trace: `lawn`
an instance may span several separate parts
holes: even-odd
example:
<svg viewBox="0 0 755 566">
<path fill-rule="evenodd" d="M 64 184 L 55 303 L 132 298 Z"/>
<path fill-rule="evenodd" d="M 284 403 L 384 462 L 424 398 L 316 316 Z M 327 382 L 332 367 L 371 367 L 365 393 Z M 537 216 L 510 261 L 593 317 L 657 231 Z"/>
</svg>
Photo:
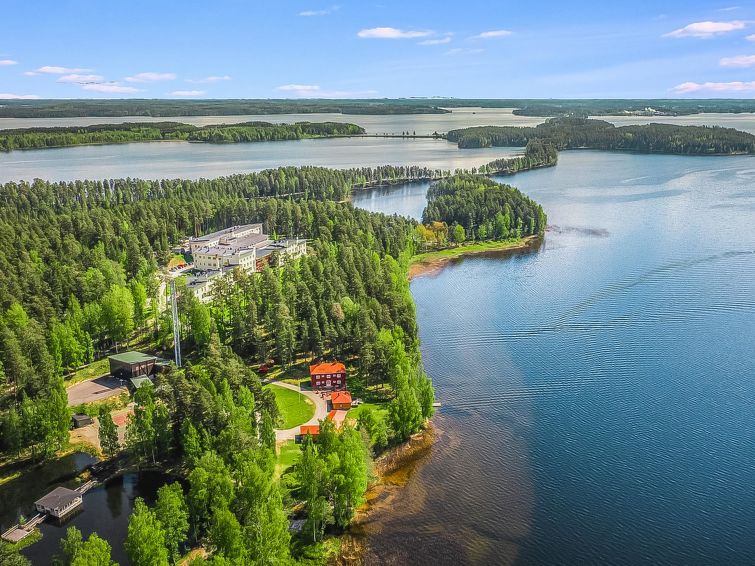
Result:
<svg viewBox="0 0 755 566">
<path fill-rule="evenodd" d="M 298 426 L 308 421 L 314 416 L 315 410 L 315 406 L 313 402 L 299 392 L 272 384 L 265 386 L 272 390 L 275 395 L 277 404 L 280 412 L 282 422 L 280 428 L 285 430 Z"/>
<path fill-rule="evenodd" d="M 346 416 L 351 419 L 357 420 L 359 416 L 364 409 L 368 407 L 372 408 L 376 413 L 376 414 L 384 418 L 388 415 L 387 403 L 363 403 L 349 410 Z"/>
<path fill-rule="evenodd" d="M 73 372 L 70 376 L 66 376 L 65 385 L 69 386 L 79 382 L 95 378 L 109 374 L 109 361 L 107 357 L 96 361 Z"/>
<path fill-rule="evenodd" d="M 298 462 L 301 454 L 301 448 L 292 439 L 279 446 L 276 462 L 276 477 L 280 477 L 286 469 Z"/>
</svg>

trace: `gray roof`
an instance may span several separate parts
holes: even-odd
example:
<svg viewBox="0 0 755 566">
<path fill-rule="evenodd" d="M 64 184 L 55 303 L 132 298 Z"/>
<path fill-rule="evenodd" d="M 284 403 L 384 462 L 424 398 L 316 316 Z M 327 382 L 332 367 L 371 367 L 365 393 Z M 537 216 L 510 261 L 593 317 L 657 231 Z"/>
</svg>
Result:
<svg viewBox="0 0 755 566">
<path fill-rule="evenodd" d="M 109 360 L 110 359 L 123 363 L 132 364 L 142 362 L 150 361 L 154 361 L 157 357 L 136 351 L 129 351 L 109 356 Z"/>
<path fill-rule="evenodd" d="M 35 502 L 35 505 L 38 505 L 48 509 L 62 508 L 69 504 L 77 498 L 82 496 L 81 494 L 73 490 L 60 486 Z"/>
<path fill-rule="evenodd" d="M 253 224 L 237 225 L 197 237 L 190 238 L 190 241 L 194 243 L 216 239 L 220 237 L 231 235 L 236 232 L 241 232 L 250 229 L 262 229 L 262 224 L 260 223 Z"/>
</svg>

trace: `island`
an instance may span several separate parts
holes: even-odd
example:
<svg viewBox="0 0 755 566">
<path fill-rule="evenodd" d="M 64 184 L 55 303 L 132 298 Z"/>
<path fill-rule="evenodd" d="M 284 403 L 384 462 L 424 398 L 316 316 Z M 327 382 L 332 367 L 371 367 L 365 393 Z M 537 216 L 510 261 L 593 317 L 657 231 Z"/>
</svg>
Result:
<svg viewBox="0 0 755 566">
<path fill-rule="evenodd" d="M 586 149 L 691 155 L 734 155 L 755 153 L 755 136 L 732 128 L 701 126 L 680 126 L 668 124 L 631 125 L 618 127 L 601 120 L 569 117 L 565 118 L 552 118 L 534 127 L 488 126 L 459 129 L 448 132 L 447 139 L 458 144 L 458 148 L 473 148 L 497 146 L 524 146 L 534 139 L 560 150 L 573 149 Z"/>
<path fill-rule="evenodd" d="M 258 121 L 235 124 L 224 124 L 199 127 L 177 122 L 107 124 L 77 127 L 30 128 L 0 130 L 0 151 L 7 152 L 22 149 L 38 149 L 97 144 L 109 144 L 162 141 L 182 141 L 212 143 L 235 143 L 292 140 L 358 135 L 366 133 L 364 129 L 354 124 L 333 122 L 314 123 L 308 122 L 299 122 L 291 124 L 276 124 Z"/>
</svg>

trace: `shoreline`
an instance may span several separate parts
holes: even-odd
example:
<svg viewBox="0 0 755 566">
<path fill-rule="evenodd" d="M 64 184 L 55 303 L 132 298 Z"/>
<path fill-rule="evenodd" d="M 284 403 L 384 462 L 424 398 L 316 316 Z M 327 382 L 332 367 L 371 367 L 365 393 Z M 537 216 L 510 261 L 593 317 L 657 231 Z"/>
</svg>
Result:
<svg viewBox="0 0 755 566">
<path fill-rule="evenodd" d="M 472 256 L 492 256 L 505 255 L 538 249 L 543 240 L 543 236 L 536 235 L 518 239 L 490 242 L 474 243 L 457 247 L 419 254 L 410 261 L 408 272 L 410 282 L 416 278 L 425 276 L 436 275 L 448 265 Z"/>
<path fill-rule="evenodd" d="M 387 506 L 399 495 L 412 477 L 421 461 L 429 454 L 435 442 L 435 429 L 430 419 L 423 430 L 413 435 L 405 442 L 389 449 L 373 461 L 375 476 L 375 481 L 370 484 L 365 494 L 365 502 L 357 510 L 351 526 L 340 536 L 340 550 L 327 562 L 331 566 L 346 566 L 363 565 L 368 546 L 369 532 L 368 528 L 374 513 Z"/>
</svg>

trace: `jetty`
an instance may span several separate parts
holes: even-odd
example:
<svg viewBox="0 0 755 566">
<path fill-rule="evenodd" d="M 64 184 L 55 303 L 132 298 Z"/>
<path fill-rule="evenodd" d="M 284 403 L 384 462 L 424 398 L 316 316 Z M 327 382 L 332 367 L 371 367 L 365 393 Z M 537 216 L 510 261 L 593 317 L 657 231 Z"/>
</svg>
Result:
<svg viewBox="0 0 755 566">
<path fill-rule="evenodd" d="M 57 487 L 35 502 L 36 515 L 23 523 L 18 523 L 0 535 L 3 540 L 13 543 L 17 543 L 31 534 L 38 525 L 51 516 L 57 519 L 63 519 L 83 504 L 83 495 L 98 483 L 91 480 L 72 490 L 61 486 Z"/>
</svg>

